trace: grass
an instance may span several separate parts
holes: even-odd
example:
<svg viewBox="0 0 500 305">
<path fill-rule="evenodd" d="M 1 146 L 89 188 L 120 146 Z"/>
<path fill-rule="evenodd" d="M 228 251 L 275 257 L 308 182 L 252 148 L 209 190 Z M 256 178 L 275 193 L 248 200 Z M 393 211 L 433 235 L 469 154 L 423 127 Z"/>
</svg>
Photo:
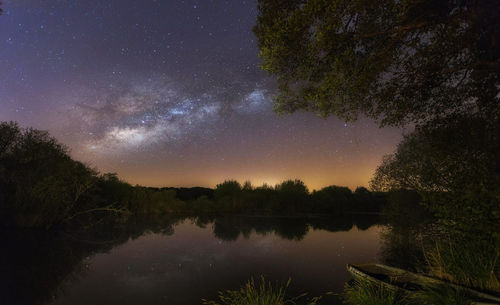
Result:
<svg viewBox="0 0 500 305">
<path fill-rule="evenodd" d="M 498 279 L 498 267 L 500 249 L 495 243 L 487 244 L 471 241 L 462 240 L 459 242 L 449 240 L 435 243 L 434 247 L 424 252 L 429 266 L 429 274 L 443 279 L 469 287 L 496 291 L 500 291 L 500 283 Z"/>
<path fill-rule="evenodd" d="M 446 285 L 432 287 L 428 287 L 424 290 L 412 293 L 408 295 L 392 290 L 381 284 L 377 284 L 367 281 L 359 280 L 350 285 L 346 285 L 343 296 L 343 300 L 345 304 L 356 305 L 470 305 L 471 303 L 466 293 L 462 291 Z"/>
<path fill-rule="evenodd" d="M 292 298 L 287 297 L 286 291 L 289 286 L 291 281 L 290 279 L 284 284 L 274 286 L 271 282 L 267 282 L 262 276 L 261 280 L 258 284 L 252 278 L 238 290 L 230 290 L 223 292 L 219 292 L 219 300 L 216 301 L 203 299 L 203 304 L 208 305 L 283 305 L 288 304 L 293 305 L 297 304 L 312 305 L 316 305 L 320 299 L 320 297 L 316 297 L 309 300 L 302 299 L 307 294 L 303 294 Z"/>
<path fill-rule="evenodd" d="M 347 284 L 344 290 L 343 298 L 344 304 L 359 305 L 402 305 L 407 304 L 405 301 L 405 297 L 393 290 L 389 289 L 385 286 L 381 284 L 377 284 L 366 281 L 359 281 L 355 280 L 352 284 Z"/>
<path fill-rule="evenodd" d="M 469 305 L 472 303 L 468 298 L 466 293 L 462 291 L 452 287 L 445 285 L 434 287 L 430 287 L 422 291 L 415 293 L 412 297 L 412 304 L 431 305 Z"/>
</svg>

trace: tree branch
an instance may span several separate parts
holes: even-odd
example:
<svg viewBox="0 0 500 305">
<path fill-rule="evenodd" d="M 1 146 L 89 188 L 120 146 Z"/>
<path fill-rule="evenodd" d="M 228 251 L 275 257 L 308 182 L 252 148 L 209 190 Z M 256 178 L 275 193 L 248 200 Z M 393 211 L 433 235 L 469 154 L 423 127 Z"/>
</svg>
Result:
<svg viewBox="0 0 500 305">
<path fill-rule="evenodd" d="M 78 212 L 74 214 L 67 218 L 66 219 L 66 220 L 70 220 L 77 216 L 90 213 L 104 211 L 108 212 L 112 212 L 120 214 L 130 214 L 130 211 L 126 209 L 117 209 L 112 207 L 112 205 L 108 205 L 110 206 L 99 208 L 95 208 L 83 211 Z"/>
</svg>

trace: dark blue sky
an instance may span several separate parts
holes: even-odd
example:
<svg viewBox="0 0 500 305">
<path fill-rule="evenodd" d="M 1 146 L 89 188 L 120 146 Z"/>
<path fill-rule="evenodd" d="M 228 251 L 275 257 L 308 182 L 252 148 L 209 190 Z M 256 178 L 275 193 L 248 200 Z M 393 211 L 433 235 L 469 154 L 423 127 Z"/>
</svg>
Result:
<svg viewBox="0 0 500 305">
<path fill-rule="evenodd" d="M 275 92 L 273 79 L 260 70 L 257 47 L 252 31 L 257 15 L 256 1 L 238 1 L 84 0 L 10 0 L 3 3 L 4 14 L 0 18 L 0 120 L 16 120 L 22 125 L 47 130 L 71 148 L 73 156 L 103 171 L 116 172 L 127 181 L 147 185 L 198 185 L 211 186 L 227 178 L 248 179 L 257 184 L 264 182 L 275 183 L 288 178 L 301 178 L 312 188 L 333 184 L 350 186 L 365 185 L 382 155 L 391 152 L 400 138 L 400 130 L 378 128 L 373 122 L 363 119 L 349 125 L 335 118 L 324 120 L 308 113 L 298 113 L 281 118 L 272 111 L 272 97 Z"/>
</svg>

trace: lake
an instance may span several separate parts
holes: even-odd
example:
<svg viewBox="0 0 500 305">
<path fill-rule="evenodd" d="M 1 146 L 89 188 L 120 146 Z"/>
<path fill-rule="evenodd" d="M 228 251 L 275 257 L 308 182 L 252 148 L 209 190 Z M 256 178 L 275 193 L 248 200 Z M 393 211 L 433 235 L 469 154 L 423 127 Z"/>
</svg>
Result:
<svg viewBox="0 0 500 305">
<path fill-rule="evenodd" d="M 382 227 L 373 217 L 359 216 L 352 219 L 340 218 L 313 218 L 225 217 L 214 219 L 177 219 L 164 222 L 158 221 L 153 224 L 126 224 L 108 234 L 96 228 L 93 233 L 86 236 L 66 234 L 56 236 L 46 233 L 22 233 L 22 237 L 9 237 L 7 252 L 2 263 L 4 274 L 10 274 L 11 280 L 3 289 L 7 289 L 5 304 L 121 304 L 201 304 L 201 299 L 216 299 L 218 291 L 237 288 L 252 277 L 258 279 L 262 276 L 272 282 L 285 282 L 291 277 L 290 295 L 298 295 L 307 291 L 311 297 L 323 295 L 322 304 L 341 304 L 336 295 L 325 295 L 327 292 L 340 293 L 349 277 L 345 267 L 347 263 L 380 261 Z"/>
</svg>

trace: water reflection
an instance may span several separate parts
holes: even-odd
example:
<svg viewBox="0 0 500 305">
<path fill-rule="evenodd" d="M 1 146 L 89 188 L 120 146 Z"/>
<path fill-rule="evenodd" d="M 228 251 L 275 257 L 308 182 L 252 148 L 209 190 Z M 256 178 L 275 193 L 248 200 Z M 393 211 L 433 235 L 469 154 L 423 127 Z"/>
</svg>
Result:
<svg viewBox="0 0 500 305">
<path fill-rule="evenodd" d="M 300 293 L 305 291 L 319 295 L 329 291 L 341 291 L 348 276 L 345 270 L 345 264 L 352 261 L 376 261 L 379 245 L 378 234 L 380 230 L 378 217 L 357 215 L 350 218 L 335 219 L 329 218 L 300 218 L 244 217 L 132 219 L 124 223 L 116 222 L 94 226 L 83 232 L 53 234 L 37 232 L 1 232 L 1 238 L 6 250 L 1 253 L 1 268 L 4 276 L 0 304 L 200 304 L 200 299 L 215 297 L 218 290 L 236 288 L 251 276 L 265 275 L 269 280 L 285 280 L 291 276 L 294 280 L 290 291 Z M 335 297 L 323 300 L 323 304 L 336 304 Z"/>
</svg>

